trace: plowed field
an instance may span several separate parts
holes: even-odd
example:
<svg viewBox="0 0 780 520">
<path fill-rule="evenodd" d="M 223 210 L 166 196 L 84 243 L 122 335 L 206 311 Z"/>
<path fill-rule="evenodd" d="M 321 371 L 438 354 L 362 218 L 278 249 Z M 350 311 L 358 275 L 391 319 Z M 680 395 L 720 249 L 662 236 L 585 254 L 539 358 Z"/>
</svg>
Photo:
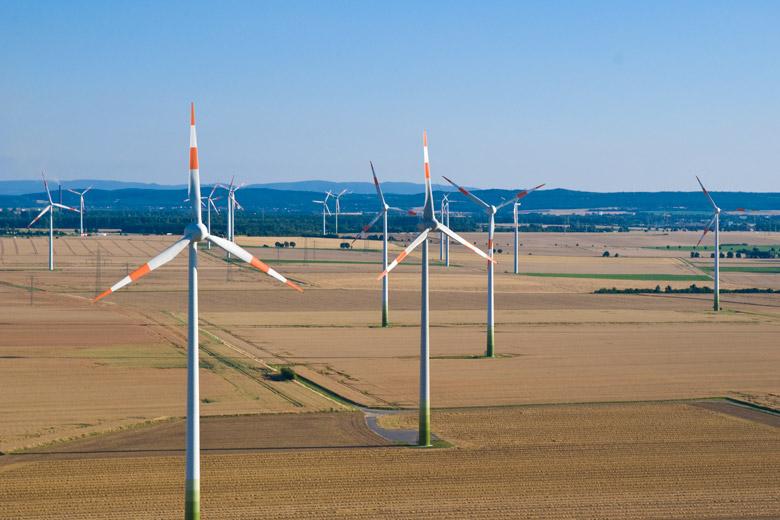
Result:
<svg viewBox="0 0 780 520">
<path fill-rule="evenodd" d="M 674 518 L 705 519 L 723 518 L 736 519 L 775 518 L 780 510 L 777 475 L 780 470 L 780 429 L 683 404 L 646 404 L 642 405 L 567 406 L 435 412 L 432 418 L 435 433 L 456 443 L 456 448 L 423 450 L 400 447 L 302 449 L 291 447 L 285 438 L 289 429 L 281 427 L 268 443 L 278 442 L 278 450 L 267 444 L 256 452 L 235 450 L 220 456 L 206 450 L 202 459 L 202 514 L 204 518 L 355 518 L 510 518 L 551 519 L 572 518 L 645 519 Z M 183 511 L 183 456 L 108 458 L 105 454 L 87 453 L 77 460 L 21 460 L 20 456 L 0 467 L 0 499 L 7 517 L 44 518 L 181 518 Z M 229 446 L 248 439 L 246 431 L 236 430 L 237 441 L 223 440 Z M 313 438 L 324 432 L 317 428 L 307 430 Z M 262 433 L 274 435 L 268 427 Z"/>
</svg>

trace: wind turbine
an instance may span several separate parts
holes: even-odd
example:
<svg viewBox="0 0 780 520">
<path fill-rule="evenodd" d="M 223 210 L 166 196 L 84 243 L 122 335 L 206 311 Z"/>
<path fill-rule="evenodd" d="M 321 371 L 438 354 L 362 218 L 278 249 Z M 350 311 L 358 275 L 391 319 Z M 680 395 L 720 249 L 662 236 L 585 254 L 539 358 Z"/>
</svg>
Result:
<svg viewBox="0 0 780 520">
<path fill-rule="evenodd" d="M 497 210 L 513 202 L 513 199 L 508 200 L 496 206 L 490 205 L 484 202 L 480 199 L 455 183 L 446 177 L 443 177 L 450 183 L 484 210 L 489 215 L 488 248 L 488 254 L 492 259 L 495 226 L 494 215 Z M 487 342 L 486 357 L 494 357 L 494 274 L 493 263 L 488 263 L 488 298 L 487 321 Z M 515 200 L 525 196 L 529 193 L 538 189 L 545 185 L 543 184 L 534 188 L 517 193 Z"/>
<path fill-rule="evenodd" d="M 333 195 L 329 190 L 328 194 L 336 200 L 335 227 L 335 232 L 338 236 L 338 219 L 340 211 L 340 197 L 344 195 L 347 191 L 347 187 L 337 195 Z"/>
<path fill-rule="evenodd" d="M 489 256 L 436 220 L 434 212 L 434 202 L 431 186 L 426 133 L 424 131 L 424 157 L 426 196 L 422 222 L 423 230 L 420 234 L 382 273 L 377 279 L 383 278 L 416 247 L 422 243 L 421 296 L 421 332 L 420 355 L 420 383 L 419 424 L 418 443 L 421 447 L 430 445 L 430 397 L 429 374 L 429 301 L 428 278 L 428 237 L 430 233 L 440 230 L 492 263 L 496 262 Z"/>
<path fill-rule="evenodd" d="M 380 217 L 384 216 L 383 225 L 383 270 L 387 270 L 387 251 L 388 243 L 387 220 L 387 214 L 388 210 L 400 211 L 403 212 L 404 210 L 387 205 L 384 198 L 377 178 L 374 169 L 372 162 L 370 161 L 371 168 L 377 193 L 381 203 L 382 209 L 363 229 L 355 238 L 352 243 L 359 239 Z M 388 275 L 382 278 L 383 285 L 382 324 L 383 328 L 388 326 Z"/>
<path fill-rule="evenodd" d="M 228 209 L 227 218 L 227 240 L 234 243 L 234 220 L 235 208 L 243 209 L 239 203 L 235 200 L 235 191 L 244 186 L 244 183 L 238 186 L 234 187 L 234 182 L 235 176 L 232 177 L 230 185 L 226 187 L 220 184 L 220 186 L 228 191 L 227 211 Z M 230 258 L 230 252 L 228 252 L 226 257 Z"/>
<path fill-rule="evenodd" d="M 703 185 L 700 179 L 696 176 L 697 180 L 708 200 L 712 206 L 714 211 L 714 215 L 712 219 L 705 228 L 703 233 L 697 244 L 697 246 L 701 243 L 710 228 L 714 225 L 715 254 L 714 257 L 714 311 L 720 311 L 719 298 L 719 219 L 720 209 L 715 203 Z"/>
<path fill-rule="evenodd" d="M 80 213 L 82 212 L 74 208 L 53 202 L 48 186 L 46 182 L 44 172 L 42 171 L 42 175 L 44 184 L 49 202 L 49 203 L 41 212 L 27 227 L 28 229 L 41 217 L 48 212 L 50 216 L 49 229 L 49 270 L 53 270 L 53 257 L 54 253 L 53 246 L 53 208 L 57 207 Z"/>
<path fill-rule="evenodd" d="M 210 235 L 211 233 L 211 208 L 213 208 L 218 215 L 219 211 L 215 205 L 214 200 L 218 200 L 223 197 L 213 197 L 215 191 L 219 185 L 217 182 L 214 186 L 209 196 L 208 196 L 206 205 L 207 207 L 207 230 Z M 211 250 L 211 242 L 207 242 L 207 249 Z"/>
<path fill-rule="evenodd" d="M 327 235 L 326 234 L 326 210 L 328 215 L 332 215 L 327 205 L 327 200 L 332 195 L 329 190 L 326 194 L 325 200 L 321 201 L 317 200 L 313 200 L 313 202 L 323 204 L 323 236 Z"/>
<path fill-rule="evenodd" d="M 93 303 L 170 261 L 187 247 L 189 252 L 189 282 L 187 388 L 186 468 L 185 519 L 198 519 L 200 514 L 200 491 L 199 478 L 200 474 L 199 409 L 198 338 L 198 310 L 197 243 L 206 241 L 211 242 L 260 270 L 302 293 L 302 290 L 268 266 L 240 247 L 228 241 L 209 234 L 201 219 L 201 206 L 199 198 L 200 188 L 194 112 L 194 106 L 191 105 L 190 154 L 189 188 L 192 216 L 192 221 L 185 229 L 184 237 L 94 299 Z"/>
<path fill-rule="evenodd" d="M 84 195 L 94 186 L 89 186 L 87 189 L 80 193 L 76 191 L 71 189 L 66 189 L 72 193 L 79 195 L 80 199 L 80 236 L 84 236 L 83 217 L 83 213 L 85 208 L 84 201 Z"/>
<path fill-rule="evenodd" d="M 441 202 L 440 217 L 442 221 L 446 224 L 445 217 L 445 210 L 448 200 L 449 194 L 443 194 Z M 444 246 L 445 236 L 443 232 L 440 232 L 440 261 L 444 259 Z"/>
</svg>

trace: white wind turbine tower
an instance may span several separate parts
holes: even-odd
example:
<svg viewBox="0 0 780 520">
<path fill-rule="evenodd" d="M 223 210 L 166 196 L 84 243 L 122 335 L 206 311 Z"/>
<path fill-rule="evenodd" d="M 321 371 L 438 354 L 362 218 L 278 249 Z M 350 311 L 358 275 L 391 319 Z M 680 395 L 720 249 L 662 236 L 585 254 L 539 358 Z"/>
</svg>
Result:
<svg viewBox="0 0 780 520">
<path fill-rule="evenodd" d="M 236 191 L 245 185 L 243 184 L 234 187 L 234 180 L 235 176 L 232 177 L 230 185 L 227 187 L 220 185 L 220 186 L 228 191 L 227 211 L 228 211 L 226 219 L 227 221 L 227 240 L 234 243 L 234 227 L 235 223 L 234 218 L 236 207 L 243 210 L 240 204 L 235 200 L 235 191 Z M 227 251 L 227 257 L 230 258 L 231 253 Z"/>
<path fill-rule="evenodd" d="M 347 187 L 337 195 L 333 195 L 332 193 L 328 192 L 328 194 L 336 200 L 335 226 L 335 234 L 338 235 L 338 219 L 340 211 L 340 197 L 344 195 L 347 191 Z"/>
<path fill-rule="evenodd" d="M 213 207 L 214 211 L 219 215 L 219 211 L 215 205 L 214 201 L 223 198 L 221 197 L 213 197 L 215 191 L 219 185 L 217 182 L 214 186 L 209 196 L 208 196 L 206 205 L 207 207 L 207 230 L 210 235 L 211 233 L 211 208 Z M 211 242 L 207 242 L 207 249 L 211 250 Z"/>
<path fill-rule="evenodd" d="M 442 222 L 445 222 L 445 225 L 449 225 L 448 224 L 445 219 L 445 213 L 449 194 L 443 194 L 441 202 L 440 215 Z M 440 261 L 444 259 L 444 248 L 445 236 L 443 232 L 440 232 Z"/>
<path fill-rule="evenodd" d="M 189 252 L 189 283 L 187 389 L 186 471 L 185 519 L 198 519 L 200 514 L 200 486 L 199 482 L 200 470 L 198 346 L 198 308 L 197 243 L 206 241 L 211 242 L 260 270 L 299 291 L 303 291 L 271 268 L 237 245 L 208 233 L 201 219 L 201 206 L 199 198 L 200 188 L 194 113 L 194 107 L 191 106 L 190 155 L 189 189 L 192 215 L 192 221 L 185 229 L 184 237 L 93 300 L 95 302 L 170 261 L 187 247 Z"/>
<path fill-rule="evenodd" d="M 355 238 L 352 243 L 359 239 L 380 217 L 384 216 L 383 225 L 383 270 L 387 270 L 387 253 L 388 243 L 387 220 L 387 214 L 388 210 L 404 212 L 404 210 L 387 205 L 384 198 L 377 178 L 374 169 L 372 162 L 370 161 L 371 168 L 377 193 L 383 208 Z M 382 326 L 387 328 L 388 324 L 388 275 L 382 278 L 383 283 Z M 417 213 L 409 212 L 411 215 Z"/>
<path fill-rule="evenodd" d="M 428 278 L 428 237 L 430 233 L 440 230 L 492 263 L 496 262 L 486 254 L 436 220 L 434 212 L 434 202 L 431 186 L 426 133 L 424 131 L 424 155 L 426 196 L 422 224 L 424 228 L 420 234 L 383 272 L 377 279 L 384 277 L 417 246 L 422 244 L 421 303 L 420 396 L 418 445 L 423 446 L 430 446 L 430 397 L 429 374 L 429 301 Z"/>
<path fill-rule="evenodd" d="M 44 174 L 42 170 L 42 175 L 44 184 L 49 202 L 48 204 L 41 212 L 27 227 L 28 229 L 41 217 L 48 212 L 50 216 L 49 221 L 49 270 L 53 270 L 53 258 L 54 254 L 53 245 L 53 212 L 54 207 L 65 209 L 72 211 L 81 213 L 82 212 L 74 208 L 57 203 L 54 203 L 52 199 L 46 182 Z"/>
<path fill-rule="evenodd" d="M 83 215 L 85 207 L 84 202 L 84 195 L 94 186 L 89 186 L 87 189 L 80 193 L 76 191 L 71 189 L 66 189 L 74 194 L 79 195 L 80 199 L 80 236 L 85 236 L 83 222 Z"/>
<path fill-rule="evenodd" d="M 326 194 L 325 200 L 321 201 L 317 200 L 313 200 L 313 202 L 323 204 L 323 236 L 327 235 L 326 234 L 326 211 L 328 215 L 332 215 L 327 205 L 327 200 L 332 195 L 329 190 Z"/>
<path fill-rule="evenodd" d="M 484 202 L 480 199 L 455 183 L 446 177 L 444 177 L 446 180 L 483 209 L 489 215 L 488 246 L 488 253 L 491 258 L 493 257 L 493 248 L 495 224 L 494 215 L 497 210 L 513 202 L 512 199 L 504 202 L 497 206 L 490 205 Z M 487 340 L 486 357 L 494 357 L 494 274 L 493 263 L 488 263 L 488 291 L 487 326 Z M 517 193 L 516 199 L 523 197 L 529 193 L 538 189 L 545 185 L 543 184 L 534 188 Z"/>
<path fill-rule="evenodd" d="M 705 228 L 703 233 L 697 244 L 697 246 L 701 243 L 710 228 L 714 225 L 715 254 L 714 255 L 714 311 L 720 311 L 719 298 L 719 258 L 720 254 L 719 247 L 719 215 L 721 211 L 714 202 L 698 177 L 699 176 L 695 176 L 708 200 L 712 206 L 714 211 L 714 215 L 712 219 Z"/>
</svg>

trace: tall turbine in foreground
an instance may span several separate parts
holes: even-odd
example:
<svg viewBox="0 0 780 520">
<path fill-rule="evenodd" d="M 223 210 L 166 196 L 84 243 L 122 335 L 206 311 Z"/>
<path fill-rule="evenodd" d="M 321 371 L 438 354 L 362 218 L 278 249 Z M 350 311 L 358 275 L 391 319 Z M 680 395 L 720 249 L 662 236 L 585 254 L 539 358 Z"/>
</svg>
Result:
<svg viewBox="0 0 780 520">
<path fill-rule="evenodd" d="M 374 169 L 372 162 L 370 160 L 370 164 L 378 197 L 382 206 L 382 210 L 370 221 L 356 237 L 352 243 L 359 239 L 380 217 L 384 216 L 383 225 L 383 270 L 387 270 L 387 254 L 388 242 L 387 219 L 387 211 L 391 210 L 403 212 L 404 210 L 387 205 L 384 198 L 377 178 Z M 383 283 L 382 327 L 388 327 L 388 275 L 381 279 Z"/>
<path fill-rule="evenodd" d="M 211 242 L 278 280 L 301 292 L 302 290 L 265 264 L 240 247 L 228 241 L 209 234 L 201 221 L 200 188 L 194 112 L 194 106 L 191 106 L 190 157 L 189 189 L 192 215 L 192 221 L 185 229 L 184 237 L 93 300 L 95 302 L 170 261 L 188 246 L 189 253 L 189 284 L 187 390 L 186 470 L 185 520 L 198 519 L 200 513 L 199 478 L 200 474 L 198 345 L 198 313 L 197 242 Z"/>
<path fill-rule="evenodd" d="M 81 211 L 71 207 L 63 205 L 60 203 L 54 203 L 47 185 L 43 171 L 42 174 L 44 184 L 49 202 L 49 203 L 41 212 L 27 227 L 28 229 L 41 217 L 48 212 L 50 216 L 49 221 L 49 270 L 53 270 L 53 258 L 54 254 L 53 245 L 53 219 L 54 207 L 65 209 L 72 211 L 81 213 Z"/>
<path fill-rule="evenodd" d="M 488 253 L 491 258 L 493 257 L 493 248 L 495 224 L 494 215 L 497 210 L 530 193 L 545 185 L 543 184 L 534 188 L 517 193 L 516 198 L 504 202 L 497 206 L 489 205 L 484 202 L 480 199 L 455 183 L 446 177 L 443 177 L 450 183 L 484 210 L 489 215 L 488 246 Z M 488 263 L 488 294 L 487 317 L 487 340 L 486 357 L 492 357 L 495 355 L 494 348 L 494 274 L 493 263 Z"/>
<path fill-rule="evenodd" d="M 430 397 L 429 374 L 429 301 L 428 278 L 428 237 L 430 233 L 440 230 L 446 234 L 489 261 L 495 263 L 493 259 L 464 239 L 436 220 L 434 212 L 434 202 L 431 186 L 426 133 L 424 131 L 424 159 L 426 196 L 422 222 L 423 230 L 420 234 L 382 273 L 377 279 L 383 278 L 416 247 L 422 243 L 421 310 L 420 377 L 420 392 L 418 445 L 423 446 L 430 446 Z"/>
<path fill-rule="evenodd" d="M 313 200 L 313 202 L 323 204 L 323 236 L 326 236 L 326 211 L 329 216 L 332 214 L 329 209 L 327 205 L 327 200 L 332 194 L 328 191 L 324 200 L 322 201 L 317 200 Z"/>
<path fill-rule="evenodd" d="M 714 258 L 714 311 L 720 311 L 719 298 L 719 259 L 720 255 L 719 246 L 719 215 L 721 211 L 717 206 L 697 176 L 696 178 L 708 200 L 712 206 L 714 211 L 714 215 L 712 219 L 705 228 L 703 233 L 697 244 L 697 246 L 701 243 L 705 236 L 713 225 L 714 224 L 715 253 Z"/>
<path fill-rule="evenodd" d="M 87 189 L 82 192 L 78 192 L 71 189 L 66 189 L 69 191 L 79 196 L 80 198 L 80 236 L 84 236 L 83 215 L 85 208 L 84 200 L 84 196 L 93 186 L 89 186 Z"/>
</svg>

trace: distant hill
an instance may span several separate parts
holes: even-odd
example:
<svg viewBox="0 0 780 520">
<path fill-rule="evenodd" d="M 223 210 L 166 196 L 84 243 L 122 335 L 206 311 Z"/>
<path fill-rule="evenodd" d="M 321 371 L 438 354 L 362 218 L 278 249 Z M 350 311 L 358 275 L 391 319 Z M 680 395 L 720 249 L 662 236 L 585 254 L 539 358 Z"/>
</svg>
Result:
<svg viewBox="0 0 780 520">
<path fill-rule="evenodd" d="M 522 210 L 582 209 L 605 210 L 684 212 L 710 212 L 711 208 L 701 191 L 679 192 L 627 192 L 601 193 L 556 189 L 542 189 L 522 199 Z M 170 210 L 186 208 L 187 188 L 170 187 L 166 189 L 129 189 L 109 190 L 94 188 L 85 197 L 86 208 L 109 209 Z M 311 201 L 323 199 L 322 191 L 298 191 L 253 187 L 244 187 L 237 192 L 237 200 L 247 211 L 273 213 L 318 213 L 322 211 L 321 205 Z M 724 211 L 731 211 L 741 208 L 761 210 L 780 210 L 780 193 L 711 192 L 714 199 Z M 377 212 L 379 207 L 375 192 L 351 193 L 341 199 L 341 212 Z M 37 208 L 41 205 L 36 201 L 46 199 L 40 185 L 36 192 L 22 195 L 0 195 L 0 208 Z M 413 194 L 385 193 L 388 204 L 405 209 L 420 208 L 425 201 L 421 191 Z M 487 203 L 496 204 L 515 197 L 517 190 L 474 190 L 475 194 Z M 477 206 L 457 192 L 450 199 L 463 202 L 453 205 L 453 211 L 479 213 Z M 79 198 L 70 192 L 63 192 L 63 203 L 76 206 Z M 441 196 L 439 190 L 433 190 L 437 207 Z M 511 217 L 511 208 L 506 208 L 499 215 Z M 211 190 L 203 186 L 203 194 L 207 195 Z M 224 207 L 224 199 L 218 201 L 218 207 Z M 336 205 L 329 203 L 332 212 Z"/>
<path fill-rule="evenodd" d="M 371 182 L 337 182 L 317 180 L 310 181 L 286 182 L 248 185 L 247 188 L 261 188 L 290 191 L 325 192 L 329 190 L 337 193 L 346 188 L 356 194 L 375 194 L 375 185 Z M 69 180 L 61 182 L 63 189 L 72 189 L 80 191 L 90 186 L 94 189 L 109 190 L 137 189 L 160 190 L 175 190 L 186 189 L 186 184 L 176 185 L 164 185 L 153 183 L 146 183 L 99 180 Z M 17 180 L 15 181 L 0 181 L 0 195 L 22 195 L 39 192 L 43 189 L 42 180 Z M 424 192 L 424 184 L 419 184 L 404 182 L 386 182 L 381 185 L 384 193 L 411 194 Z M 50 178 L 48 179 L 50 190 L 56 190 L 60 183 Z M 450 186 L 440 186 L 444 191 L 456 191 Z M 478 189 L 468 187 L 469 191 Z"/>
<path fill-rule="evenodd" d="M 90 186 L 94 189 L 113 190 L 133 188 L 162 190 L 181 189 L 186 188 L 186 184 L 179 185 L 175 186 L 152 183 L 142 183 L 107 180 L 67 180 L 60 183 L 48 177 L 49 189 L 53 191 L 58 189 L 59 184 L 62 184 L 63 189 L 72 189 L 80 191 Z M 41 179 L 37 180 L 20 180 L 0 181 L 0 195 L 21 195 L 43 191 L 43 184 Z"/>
</svg>

